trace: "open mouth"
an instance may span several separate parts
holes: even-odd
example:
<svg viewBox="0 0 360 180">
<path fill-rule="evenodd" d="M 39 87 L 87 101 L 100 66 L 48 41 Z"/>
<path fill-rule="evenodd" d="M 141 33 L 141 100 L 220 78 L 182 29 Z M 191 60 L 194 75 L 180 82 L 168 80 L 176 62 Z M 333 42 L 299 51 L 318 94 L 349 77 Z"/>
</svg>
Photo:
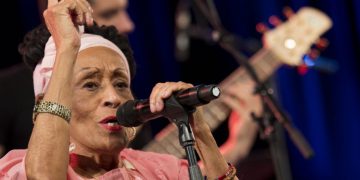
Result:
<svg viewBox="0 0 360 180">
<path fill-rule="evenodd" d="M 123 128 L 122 127 L 118 122 L 116 117 L 114 116 L 109 116 L 105 118 L 101 121 L 100 122 L 101 127 L 105 128 L 106 130 L 113 131 L 119 131 Z"/>
<path fill-rule="evenodd" d="M 115 119 L 113 119 L 108 121 L 105 123 L 109 126 L 112 126 L 119 125 L 118 121 Z"/>
</svg>

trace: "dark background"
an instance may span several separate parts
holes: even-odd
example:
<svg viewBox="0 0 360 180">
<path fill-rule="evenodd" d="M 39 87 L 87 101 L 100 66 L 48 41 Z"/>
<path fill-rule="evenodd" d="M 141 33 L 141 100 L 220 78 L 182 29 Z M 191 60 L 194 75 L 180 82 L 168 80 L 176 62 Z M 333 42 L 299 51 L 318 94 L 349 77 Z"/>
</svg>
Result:
<svg viewBox="0 0 360 180">
<path fill-rule="evenodd" d="M 289 113 L 294 123 L 304 134 L 316 153 L 314 158 L 306 161 L 288 139 L 289 156 L 294 179 L 360 179 L 360 157 L 358 153 L 360 149 L 360 118 L 358 118 L 360 85 L 359 65 L 360 1 L 352 0 L 343 1 L 339 0 L 229 0 L 225 1 L 215 0 L 216 5 L 223 23 L 228 30 L 245 39 L 252 38 L 260 40 L 261 35 L 255 31 L 255 24 L 267 21 L 268 17 L 275 14 L 280 16 L 283 6 L 289 6 L 296 10 L 304 6 L 313 6 L 327 13 L 333 21 L 333 28 L 324 36 L 330 40 L 330 46 L 322 53 L 322 57 L 336 61 L 339 66 L 338 72 L 329 74 L 314 70 L 310 70 L 306 75 L 299 75 L 296 68 L 283 67 L 277 73 L 275 77 L 277 81 L 279 97 L 285 110 Z M 138 98 L 147 98 L 153 85 L 160 81 L 176 81 L 181 80 L 196 84 L 203 83 L 218 83 L 239 66 L 236 61 L 215 45 L 210 45 L 198 40 L 193 40 L 190 48 L 191 58 L 185 62 L 177 62 L 174 55 L 174 14 L 177 1 L 159 0 L 146 1 L 136 0 L 131 0 L 129 10 L 130 14 L 136 25 L 136 29 L 130 36 L 131 43 L 134 50 L 138 66 L 137 76 L 133 85 Z M 1 12 L 2 21 L 3 43 L 1 50 L 2 58 L 0 62 L 0 129 L 1 133 L 6 135 L 0 137 L 0 141 L 8 147 L 15 148 L 24 148 L 31 130 L 31 109 L 33 102 L 31 72 L 26 70 L 17 51 L 17 46 L 26 32 L 40 23 L 40 19 L 38 7 L 36 1 L 20 0 L 7 1 L 5 6 L 11 13 Z M 167 123 L 166 121 L 152 123 L 153 132 L 157 131 Z"/>
</svg>

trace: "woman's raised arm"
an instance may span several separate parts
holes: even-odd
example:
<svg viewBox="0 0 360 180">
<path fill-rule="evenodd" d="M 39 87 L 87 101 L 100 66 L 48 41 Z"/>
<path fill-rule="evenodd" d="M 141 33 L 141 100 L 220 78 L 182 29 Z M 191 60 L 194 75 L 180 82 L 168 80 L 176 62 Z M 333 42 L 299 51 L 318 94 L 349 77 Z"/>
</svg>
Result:
<svg viewBox="0 0 360 180">
<path fill-rule="evenodd" d="M 55 0 L 49 0 L 49 7 L 44 13 L 45 22 L 52 36 L 56 49 L 56 54 L 54 66 L 51 70 L 47 69 L 48 71 L 52 71 L 50 82 L 42 100 L 43 104 L 38 108 L 43 108 L 39 111 L 53 112 L 51 113 L 39 113 L 34 120 L 34 126 L 30 140 L 27 154 L 25 160 L 26 175 L 28 179 L 66 179 L 66 175 L 69 159 L 68 146 L 69 148 L 69 126 L 68 122 L 64 120 L 64 116 L 54 115 L 54 110 L 63 113 L 71 109 L 72 88 L 71 87 L 73 68 L 80 45 L 80 36 L 76 25 L 81 25 L 86 23 L 92 25 L 91 9 L 90 5 L 84 0 L 64 0 L 59 3 Z M 57 108 L 58 104 L 65 108 L 65 110 Z M 48 49 L 44 52 L 46 58 Z"/>
</svg>

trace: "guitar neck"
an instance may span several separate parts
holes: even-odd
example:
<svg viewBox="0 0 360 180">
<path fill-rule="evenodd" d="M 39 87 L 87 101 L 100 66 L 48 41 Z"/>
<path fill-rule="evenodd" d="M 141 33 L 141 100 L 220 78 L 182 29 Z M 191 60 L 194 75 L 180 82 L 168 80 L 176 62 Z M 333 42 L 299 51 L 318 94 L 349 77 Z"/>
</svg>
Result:
<svg viewBox="0 0 360 180">
<path fill-rule="evenodd" d="M 259 50 L 255 55 L 250 58 L 249 62 L 251 66 L 255 72 L 260 81 L 262 82 L 266 81 L 281 64 L 273 55 L 270 50 L 262 48 L 264 49 Z M 224 104 L 218 99 L 213 101 L 204 107 L 205 115 L 206 120 L 211 129 L 213 130 L 219 126 L 223 122 L 226 120 L 231 110 Z M 221 89 L 225 89 L 229 86 L 237 82 L 244 83 L 248 81 L 253 81 L 251 77 L 245 68 L 241 66 L 237 69 L 231 74 L 223 81 L 219 85 Z"/>
<path fill-rule="evenodd" d="M 178 132 L 174 124 L 169 125 L 156 136 L 154 141 L 150 142 L 144 149 L 146 151 L 151 151 L 155 152 L 162 153 L 172 154 L 180 158 L 184 157 L 185 153 L 178 141 Z M 271 50 L 263 48 L 256 53 L 249 61 L 250 64 L 253 68 L 259 79 L 262 82 L 266 81 L 282 63 L 272 54 Z M 216 129 L 218 126 L 226 120 L 231 110 L 224 104 L 218 99 L 212 101 L 208 104 L 203 107 L 204 113 L 204 117 L 210 128 L 212 130 Z M 252 81 L 252 79 L 247 72 L 245 68 L 239 67 L 223 81 L 219 85 L 221 89 L 225 89 L 232 84 L 236 82 L 240 82 Z"/>
</svg>

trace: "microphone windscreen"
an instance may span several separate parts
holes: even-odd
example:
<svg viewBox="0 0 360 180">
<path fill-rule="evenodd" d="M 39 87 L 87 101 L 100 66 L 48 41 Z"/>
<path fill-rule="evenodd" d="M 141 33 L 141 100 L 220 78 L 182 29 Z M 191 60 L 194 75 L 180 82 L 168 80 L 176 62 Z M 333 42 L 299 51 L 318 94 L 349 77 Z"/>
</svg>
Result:
<svg viewBox="0 0 360 180">
<path fill-rule="evenodd" d="M 130 100 L 126 102 L 121 106 L 117 109 L 116 117 L 119 124 L 126 127 L 133 127 L 138 126 L 142 124 L 142 122 L 138 121 L 137 122 L 138 116 L 138 114 L 135 107 L 137 102 L 133 100 Z"/>
</svg>

